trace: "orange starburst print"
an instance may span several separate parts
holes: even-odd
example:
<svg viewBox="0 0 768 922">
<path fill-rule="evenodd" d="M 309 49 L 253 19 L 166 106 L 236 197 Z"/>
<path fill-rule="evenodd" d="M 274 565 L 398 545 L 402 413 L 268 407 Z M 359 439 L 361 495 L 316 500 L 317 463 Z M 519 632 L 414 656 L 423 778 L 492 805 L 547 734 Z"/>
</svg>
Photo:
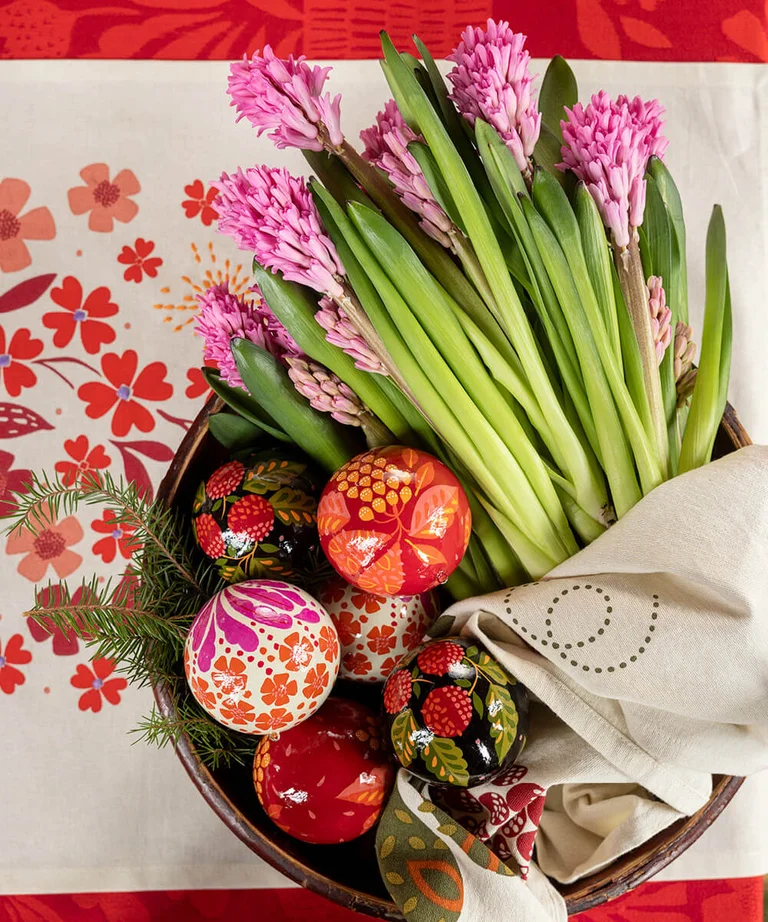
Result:
<svg viewBox="0 0 768 922">
<path fill-rule="evenodd" d="M 252 282 L 242 263 L 233 262 L 229 257 L 222 260 L 217 256 L 213 243 L 209 241 L 202 250 L 193 242 L 190 246 L 196 267 L 195 272 L 179 277 L 185 289 L 181 295 L 174 297 L 171 287 L 165 286 L 160 291 L 169 297 L 167 303 L 154 303 L 154 309 L 163 312 L 163 323 L 174 323 L 173 331 L 178 332 L 193 322 L 199 309 L 197 297 L 211 287 L 220 284 L 227 283 L 231 291 L 241 297 L 248 303 L 253 299 L 249 297 L 248 290 Z"/>
</svg>

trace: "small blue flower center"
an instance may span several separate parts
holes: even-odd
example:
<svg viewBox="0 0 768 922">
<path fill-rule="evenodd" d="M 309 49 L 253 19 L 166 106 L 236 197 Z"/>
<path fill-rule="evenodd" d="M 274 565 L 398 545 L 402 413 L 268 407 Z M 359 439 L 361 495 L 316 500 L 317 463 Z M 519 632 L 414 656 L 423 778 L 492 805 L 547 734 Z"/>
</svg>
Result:
<svg viewBox="0 0 768 922">
<path fill-rule="evenodd" d="M 81 309 L 79 309 L 74 312 L 73 317 L 76 322 L 80 322 L 86 319 L 87 315 L 85 311 Z"/>
<path fill-rule="evenodd" d="M 123 533 L 122 529 L 118 527 L 114 529 L 112 533 L 112 537 L 117 540 L 118 539 L 122 538 L 123 534 Z"/>
<path fill-rule="evenodd" d="M 101 689 L 103 685 L 103 680 L 99 678 L 95 678 L 92 684 L 92 687 L 97 690 Z"/>
<path fill-rule="evenodd" d="M 4 656 L 0 655 L 0 669 L 4 667 L 6 664 L 6 659 Z"/>
<path fill-rule="evenodd" d="M 123 384 L 118 387 L 116 391 L 118 397 L 122 400 L 128 400 L 131 396 L 132 392 L 131 388 L 127 385 Z"/>
<path fill-rule="evenodd" d="M 11 362 L 11 356 L 6 353 L 4 354 L 0 354 L 0 368 L 4 368 L 9 366 Z"/>
</svg>

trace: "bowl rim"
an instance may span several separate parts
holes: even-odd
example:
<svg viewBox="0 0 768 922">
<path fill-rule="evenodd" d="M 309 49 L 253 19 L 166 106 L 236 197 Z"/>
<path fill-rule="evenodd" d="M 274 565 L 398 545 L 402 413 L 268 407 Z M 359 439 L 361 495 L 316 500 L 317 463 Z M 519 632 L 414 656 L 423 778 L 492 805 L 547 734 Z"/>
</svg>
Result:
<svg viewBox="0 0 768 922">
<path fill-rule="evenodd" d="M 697 840 L 722 812 L 745 780 L 740 776 L 715 775 L 710 800 L 692 816 L 682 818 L 605 868 L 569 885 L 555 884 L 565 899 L 569 915 L 574 915 L 607 902 L 633 889 L 659 872 Z M 175 751 L 190 778 L 208 804 L 231 831 L 264 861 L 296 883 L 344 907 L 377 918 L 398 921 L 404 918 L 392 901 L 341 884 L 305 864 L 284 850 L 255 826 L 227 795 L 211 772 L 200 760 L 193 745 L 185 734 L 175 744 Z M 157 500 L 171 506 L 185 476 L 189 459 L 195 455 L 208 435 L 208 417 L 222 409 L 223 401 L 213 396 L 201 410 L 180 444 L 158 489 Z M 731 405 L 727 403 L 720 427 L 735 450 L 752 442 Z M 173 703 L 166 683 L 158 682 L 152 687 L 159 711 L 166 716 L 173 715 Z"/>
</svg>

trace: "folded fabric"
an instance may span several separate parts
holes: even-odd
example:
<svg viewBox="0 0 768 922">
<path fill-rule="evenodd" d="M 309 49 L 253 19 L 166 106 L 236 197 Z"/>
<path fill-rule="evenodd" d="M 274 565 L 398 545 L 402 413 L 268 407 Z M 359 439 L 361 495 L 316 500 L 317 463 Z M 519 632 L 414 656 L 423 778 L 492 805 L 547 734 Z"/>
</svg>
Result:
<svg viewBox="0 0 768 922">
<path fill-rule="evenodd" d="M 713 773 L 747 775 L 768 765 L 768 448 L 753 446 L 665 483 L 646 497 L 602 537 L 536 583 L 455 604 L 439 620 L 434 633 L 470 635 L 480 641 L 534 696 L 529 744 L 517 764 L 526 776 L 507 771 L 489 784 L 459 794 L 416 785 L 404 771 L 378 830 L 377 848 L 385 883 L 403 912 L 419 922 L 463 920 L 518 922 L 565 918 L 564 902 L 546 876 L 565 883 L 600 869 L 708 801 Z M 536 788 L 527 802 L 516 789 L 523 780 Z M 424 835 L 402 832 L 408 823 L 425 827 Z M 535 836 L 537 863 L 528 865 Z M 531 803 L 546 792 L 542 811 Z"/>
</svg>

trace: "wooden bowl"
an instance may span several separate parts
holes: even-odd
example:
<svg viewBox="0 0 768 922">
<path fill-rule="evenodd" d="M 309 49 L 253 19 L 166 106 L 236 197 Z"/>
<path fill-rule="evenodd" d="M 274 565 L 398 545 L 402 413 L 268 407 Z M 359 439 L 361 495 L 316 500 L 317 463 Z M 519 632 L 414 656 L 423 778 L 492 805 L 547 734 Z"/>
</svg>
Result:
<svg viewBox="0 0 768 922">
<path fill-rule="evenodd" d="M 182 736 L 175 750 L 195 786 L 224 823 L 255 853 L 292 880 L 345 907 L 379 919 L 402 920 L 401 914 L 391 901 L 379 875 L 374 848 L 374 831 L 348 844 L 317 847 L 288 837 L 269 820 L 257 800 L 248 769 L 210 771 L 202 764 L 189 740 Z M 657 873 L 691 845 L 709 827 L 735 794 L 744 779 L 730 776 L 715 776 L 712 797 L 696 815 L 681 819 L 610 866 L 575 883 L 560 888 L 572 916 L 624 894 Z M 226 454 L 208 433 L 208 415 L 221 409 L 221 402 L 213 397 L 196 419 L 181 444 L 160 487 L 158 498 L 168 505 L 189 509 L 198 484 Z M 731 406 L 727 406 L 715 446 L 716 458 L 752 443 Z M 167 688 L 160 683 L 153 689 L 161 713 L 171 715 L 173 707 Z"/>
</svg>

